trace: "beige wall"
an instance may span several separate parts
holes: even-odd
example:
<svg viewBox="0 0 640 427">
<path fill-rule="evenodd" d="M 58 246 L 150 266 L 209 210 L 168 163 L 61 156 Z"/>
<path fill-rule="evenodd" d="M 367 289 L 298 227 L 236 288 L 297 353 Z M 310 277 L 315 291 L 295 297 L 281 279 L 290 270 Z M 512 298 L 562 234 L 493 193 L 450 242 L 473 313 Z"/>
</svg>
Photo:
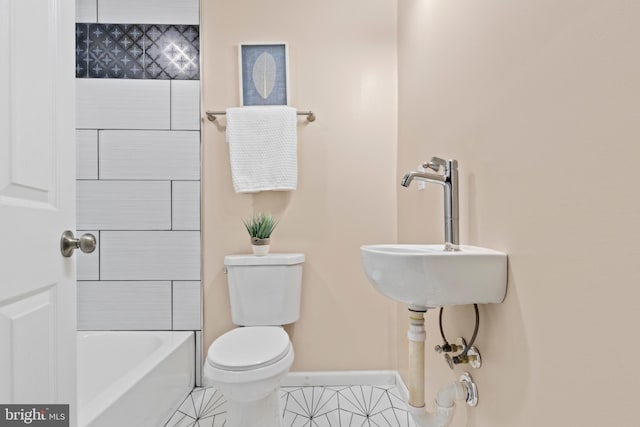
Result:
<svg viewBox="0 0 640 427">
<path fill-rule="evenodd" d="M 634 49 L 640 39 L 640 2 L 571 0 L 485 1 L 402 0 L 399 4 L 399 172 L 404 172 L 434 154 L 460 160 L 461 240 L 466 243 L 498 249 L 509 253 L 509 289 L 504 304 L 482 307 L 478 345 L 485 360 L 482 369 L 473 372 L 480 389 L 480 405 L 457 416 L 455 426 L 493 427 L 637 425 L 635 404 L 640 375 L 632 356 L 640 351 L 637 335 L 640 274 L 638 249 L 640 206 L 637 189 L 640 153 L 640 57 Z M 441 188 L 418 193 L 415 188 L 398 192 L 399 241 L 441 241 Z M 430 349 L 426 376 L 430 399 L 441 383 L 458 377 Z M 464 307 L 448 311 L 446 328 L 450 336 L 471 335 L 472 308 Z M 437 312 L 428 315 L 430 347 L 438 341 Z"/>
<path fill-rule="evenodd" d="M 395 305 L 377 294 L 367 283 L 360 264 L 359 246 L 368 243 L 394 241 L 396 237 L 396 91 L 396 2 L 376 0 L 305 2 L 290 0 L 274 1 L 202 1 L 203 109 L 220 109 L 239 105 L 237 45 L 242 42 L 287 41 L 290 49 L 290 104 L 302 110 L 312 109 L 319 118 L 310 125 L 299 119 L 299 188 L 293 192 L 269 192 L 252 195 L 233 194 L 224 129 L 205 121 L 203 151 L 203 261 L 205 349 L 218 336 L 232 327 L 223 264 L 223 255 L 250 251 L 249 241 L 240 219 L 256 211 L 272 211 L 281 219 L 272 239 L 272 252 L 304 252 L 308 258 L 304 267 L 302 317 L 289 331 L 296 351 L 294 370 L 388 369 L 395 365 Z"/>
<path fill-rule="evenodd" d="M 395 3 L 362 1 L 310 3 L 289 1 L 276 3 L 252 2 L 203 2 L 204 109 L 219 109 L 238 104 L 236 44 L 251 41 L 288 41 L 291 51 L 291 105 L 318 112 L 318 122 L 300 126 L 300 178 L 297 192 L 237 196 L 232 190 L 223 130 L 208 123 L 204 125 L 203 188 L 205 319 L 205 345 L 231 327 L 222 256 L 247 251 L 247 240 L 239 219 L 256 210 L 272 210 L 283 218 L 274 238 L 274 250 L 306 252 L 302 319 L 290 330 L 297 354 L 294 370 L 369 369 L 399 368 L 406 376 L 405 309 L 380 298 L 364 280 L 357 249 L 360 244 L 378 242 L 433 242 L 442 240 L 442 189 L 398 189 L 398 175 L 434 155 L 459 159 L 461 171 L 461 241 L 502 250 L 509 254 L 509 290 L 504 304 L 481 307 L 481 328 L 477 343 L 484 357 L 483 368 L 472 372 L 480 387 L 480 406 L 458 412 L 454 426 L 495 427 L 632 425 L 634 394 L 640 379 L 632 356 L 640 350 L 636 337 L 639 272 L 637 266 L 640 208 L 635 189 L 639 137 L 640 61 L 633 48 L 640 35 L 638 1 L 593 1 L 455 2 L 415 0 L 398 1 L 399 73 L 396 80 Z M 441 383 L 458 378 L 430 348 L 438 342 L 436 311 L 428 314 L 427 388 L 430 401 Z M 449 309 L 444 319 L 449 336 L 469 335 L 473 324 L 471 307 Z M 395 81 L 399 81 L 398 144 L 396 148 Z"/>
</svg>

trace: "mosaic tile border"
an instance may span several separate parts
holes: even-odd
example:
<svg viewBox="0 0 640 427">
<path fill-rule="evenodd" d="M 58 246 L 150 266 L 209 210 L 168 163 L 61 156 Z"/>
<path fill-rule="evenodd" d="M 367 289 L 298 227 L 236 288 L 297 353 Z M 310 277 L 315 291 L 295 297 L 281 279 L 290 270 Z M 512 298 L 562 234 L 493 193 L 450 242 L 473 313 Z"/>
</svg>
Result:
<svg viewBox="0 0 640 427">
<path fill-rule="evenodd" d="M 123 78 L 127 79 L 196 80 L 200 79 L 199 56 L 199 25 L 130 24 L 76 23 L 76 78 Z"/>
<path fill-rule="evenodd" d="M 380 426 L 395 427 L 416 427 L 395 386 L 366 386 L 354 385 L 335 387 L 324 386 L 283 387 L 279 390 L 283 409 L 283 426 L 288 427 L 370 427 Z M 216 388 L 196 388 L 185 401 L 167 424 L 166 427 L 184 427 L 188 426 L 205 427 L 224 427 L 227 421 L 226 400 Z"/>
</svg>

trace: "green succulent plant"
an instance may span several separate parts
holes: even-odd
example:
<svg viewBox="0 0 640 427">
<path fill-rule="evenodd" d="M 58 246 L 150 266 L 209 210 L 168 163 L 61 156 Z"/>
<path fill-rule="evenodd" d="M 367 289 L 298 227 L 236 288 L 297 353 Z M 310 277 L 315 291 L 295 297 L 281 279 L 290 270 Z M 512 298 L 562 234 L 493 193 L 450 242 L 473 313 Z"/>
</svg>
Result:
<svg viewBox="0 0 640 427">
<path fill-rule="evenodd" d="M 243 218 L 243 222 L 251 238 L 266 239 L 270 237 L 277 224 L 277 220 L 271 214 L 265 213 L 256 213 L 251 218 L 244 220 Z"/>
</svg>

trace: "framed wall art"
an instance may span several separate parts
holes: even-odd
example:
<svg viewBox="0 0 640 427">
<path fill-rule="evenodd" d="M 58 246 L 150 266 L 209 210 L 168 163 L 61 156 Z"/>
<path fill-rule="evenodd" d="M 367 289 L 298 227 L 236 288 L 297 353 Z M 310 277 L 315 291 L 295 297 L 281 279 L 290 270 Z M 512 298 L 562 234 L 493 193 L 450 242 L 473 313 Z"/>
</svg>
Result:
<svg viewBox="0 0 640 427">
<path fill-rule="evenodd" d="M 245 106 L 262 105 L 288 105 L 288 51 L 286 43 L 252 43 L 239 45 L 240 93 L 241 105 Z"/>
</svg>

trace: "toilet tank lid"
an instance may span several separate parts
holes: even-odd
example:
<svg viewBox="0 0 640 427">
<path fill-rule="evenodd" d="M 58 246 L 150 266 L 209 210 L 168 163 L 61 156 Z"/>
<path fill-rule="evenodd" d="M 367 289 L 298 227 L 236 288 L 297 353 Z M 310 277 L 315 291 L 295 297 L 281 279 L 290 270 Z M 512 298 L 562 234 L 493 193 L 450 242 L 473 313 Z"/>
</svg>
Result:
<svg viewBox="0 0 640 427">
<path fill-rule="evenodd" d="M 305 261 L 305 255 L 301 253 L 273 253 L 264 256 L 246 255 L 229 255 L 224 257 L 224 264 L 227 266 L 249 266 L 253 265 L 257 266 L 264 265 L 291 265 L 300 264 Z"/>
</svg>

